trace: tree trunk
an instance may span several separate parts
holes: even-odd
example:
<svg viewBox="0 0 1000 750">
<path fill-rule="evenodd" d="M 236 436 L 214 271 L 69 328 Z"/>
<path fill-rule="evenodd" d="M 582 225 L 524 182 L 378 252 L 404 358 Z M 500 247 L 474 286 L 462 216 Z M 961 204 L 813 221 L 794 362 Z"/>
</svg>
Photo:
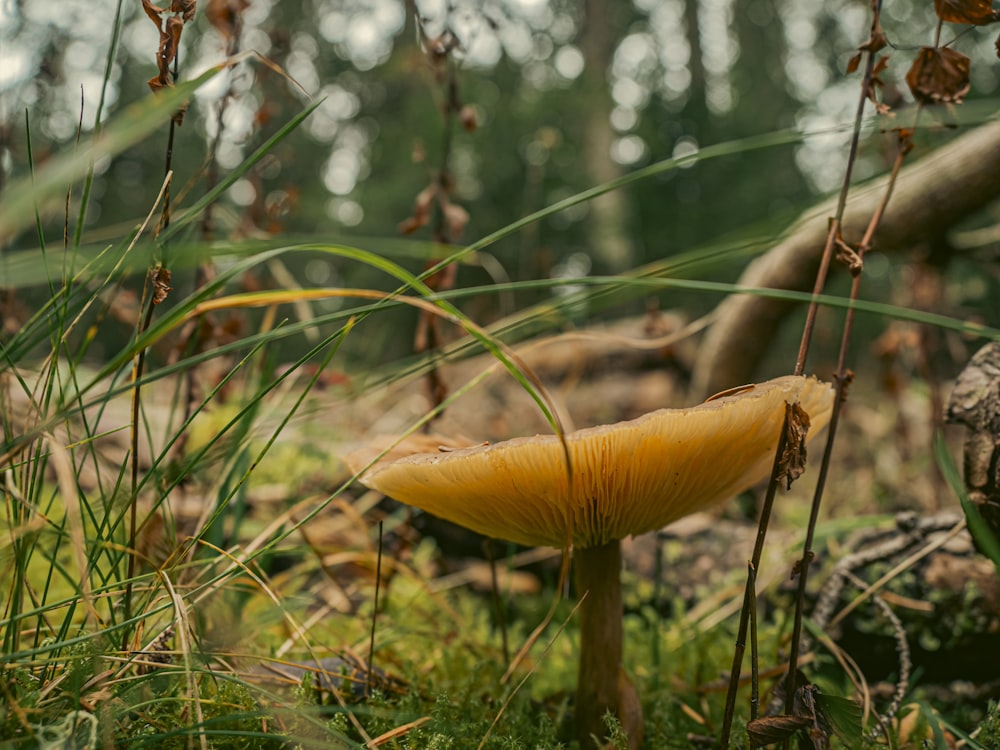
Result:
<svg viewBox="0 0 1000 750">
<path fill-rule="evenodd" d="M 585 0 L 583 27 L 578 41 L 585 60 L 582 84 L 584 89 L 583 126 L 582 140 L 584 164 L 588 180 L 596 185 L 618 178 L 623 174 L 621 166 L 612 159 L 611 151 L 616 135 L 610 123 L 611 98 L 609 92 L 608 73 L 619 36 L 617 26 L 613 21 L 621 11 L 612 0 Z M 635 261 L 633 244 L 628 229 L 628 205 L 624 191 L 616 190 L 600 196 L 591 202 L 589 215 L 591 255 L 607 272 L 619 272 L 632 267 Z"/>
</svg>

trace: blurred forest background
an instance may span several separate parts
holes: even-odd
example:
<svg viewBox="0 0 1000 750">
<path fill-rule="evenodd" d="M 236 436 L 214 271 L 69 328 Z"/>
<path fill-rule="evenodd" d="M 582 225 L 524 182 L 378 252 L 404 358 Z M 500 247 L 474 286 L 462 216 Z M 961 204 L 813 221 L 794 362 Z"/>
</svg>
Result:
<svg viewBox="0 0 1000 750">
<path fill-rule="evenodd" d="M 492 732 L 501 672 L 489 613 L 446 579 L 451 558 L 482 555 L 481 541 L 427 529 L 429 521 L 358 487 L 336 457 L 376 433 L 415 430 L 441 400 L 433 381 L 436 345 L 474 330 L 431 324 L 420 283 L 391 267 L 390 260 L 416 275 L 476 240 L 502 234 L 427 280 L 479 327 L 506 320 L 505 341 L 621 318 L 650 323 L 624 331 L 630 339 L 666 334 L 740 296 L 732 287 L 751 259 L 777 244 L 798 217 L 841 188 L 862 84 L 849 62 L 869 37 L 873 4 L 860 0 L 231 0 L 178 1 L 179 47 L 163 61 L 165 11 L 143 0 L 0 0 L 0 342 L 3 407 L 4 460 L 30 502 L 6 491 L 12 570 L 1 655 L 18 669 L 0 725 L 27 738 L 35 731 L 19 709 L 54 692 L 77 712 L 85 687 L 102 686 L 90 709 L 123 738 L 192 738 L 186 700 L 210 694 L 212 709 L 260 719 L 258 696 L 226 697 L 214 678 L 230 657 L 252 662 L 264 654 L 310 659 L 368 639 L 368 615 L 394 629 L 378 656 L 417 683 L 447 661 L 427 695 L 409 692 L 407 710 L 446 729 L 470 717 L 450 695 L 484 696 L 467 732 L 478 739 Z M 851 365 L 860 371 L 834 472 L 837 518 L 821 533 L 828 561 L 848 558 L 837 534 L 898 526 L 890 513 L 958 510 L 940 470 L 948 449 L 932 454 L 951 379 L 1000 323 L 995 169 L 958 226 L 927 227 L 927 239 L 866 254 L 861 296 L 877 314 L 859 316 Z M 629 550 L 631 643 L 646 647 L 650 746 L 680 730 L 710 733 L 720 712 L 700 690 L 728 660 L 755 508 L 746 497 L 719 515 Z M 547 349 L 530 362 L 586 410 L 578 422 L 611 421 L 681 401 L 700 351 L 634 350 L 609 336 L 588 351 Z M 979 680 L 963 727 L 983 721 L 986 697 L 996 697 L 996 669 L 981 656 L 995 641 L 996 606 L 979 619 L 977 581 L 959 571 L 928 592 L 906 577 L 902 596 L 928 669 L 944 666 L 940 703 L 952 701 L 956 681 Z M 932 0 L 892 0 L 882 10 L 889 65 L 878 73 L 877 95 L 893 112 L 863 117 L 854 183 L 886 173 L 917 107 L 905 76 L 920 47 L 937 45 L 938 17 Z M 923 108 L 908 165 L 995 117 L 999 81 L 994 29 L 947 23 L 940 43 L 971 58 L 968 102 Z M 130 671 L 137 654 L 159 657 L 176 633 L 173 667 L 196 651 L 205 671 L 184 664 L 171 714 L 142 692 L 158 675 Z M 481 404 L 461 430 L 481 439 L 552 429 L 532 402 L 523 421 L 503 394 L 488 415 Z M 152 111 L 160 119 L 86 179 L 87 136 Z M 552 565 L 510 602 L 515 643 L 536 627 L 558 589 Z M 197 89 L 177 128 L 150 102 L 174 69 L 184 82 L 227 60 L 234 62 Z M 852 646 L 878 663 L 879 680 L 897 668 L 893 635 L 864 619 Z M 829 379 L 844 315 L 825 307 L 807 368 Z M 172 170 L 170 241 L 153 240 L 158 210 L 134 253 L 128 243 L 156 202 L 167 162 Z M 33 224 L 30 173 L 68 163 L 65 182 L 36 191 L 58 196 Z M 165 306 L 142 308 L 145 272 L 159 259 L 172 273 Z M 788 325 L 759 375 L 790 372 L 801 327 Z M 550 638 L 561 677 L 534 677 L 535 696 L 549 701 L 574 663 L 558 633 Z M 389 556 L 415 573 L 395 574 L 393 602 L 378 609 L 383 520 Z M 784 555 L 804 526 L 809 502 L 788 502 L 776 547 Z M 238 308 L 235 292 L 283 291 L 281 311 Z M 50 427 L 73 455 L 75 476 L 52 479 Z M 597 388 L 585 390 L 575 357 L 609 359 Z M 669 370 L 670 383 L 641 404 L 639 375 Z M 174 575 L 188 587 L 164 614 L 160 577 Z M 409 712 L 364 716 L 388 735 L 404 727 Z M 345 711 L 336 727 L 319 714 L 309 732 L 351 733 Z M 683 667 L 660 681 L 662 644 Z M 300 287 L 339 288 L 345 296 L 294 297 Z M 620 178 L 629 184 L 584 201 L 580 193 Z M 787 630 L 788 596 L 764 627 Z M 149 350 L 143 387 L 124 384 Z M 947 7 L 971 7 L 995 20 L 990 3 L 956 0 Z M 107 266 L 62 279 L 104 252 Z M 36 601 L 25 594 L 41 579 L 58 581 Z M 788 554 L 761 585 L 787 579 Z M 202 314 L 225 291 L 234 309 Z M 659 264 L 661 285 L 646 285 L 643 268 Z M 613 386 L 630 391 L 626 408 L 611 403 Z M 829 293 L 845 297 L 847 273 L 838 273 Z M 406 282 L 410 307 L 386 296 Z M 236 174 L 216 202 L 197 201 Z M 303 614 L 309 628 L 287 628 L 288 613 Z M 430 369 L 431 397 L 412 384 Z M 90 585 L 107 595 L 86 612 Z M 270 714 L 252 730 L 270 740 Z M 517 719 L 536 727 L 537 703 Z M 960 659 L 945 649 L 969 635 Z M 97 652 L 116 666 L 97 674 Z M 290 728 L 306 700 L 296 692 Z M 997 583 L 987 562 L 983 590 Z M 554 700 L 553 727 L 567 705 Z M 361 414 L 335 411 L 356 400 Z M 439 607 L 447 590 L 460 604 Z M 212 574 L 206 593 L 192 582 Z M 88 516 L 72 517 L 73 497 Z M 345 295 L 377 289 L 359 302 Z M 51 724 L 63 716 L 50 700 Z"/>
<path fill-rule="evenodd" d="M 404 240 L 400 230 L 443 166 L 450 172 L 451 242 L 470 241 L 570 195 L 665 158 L 689 156 L 704 146 L 790 130 L 799 134 L 783 145 L 760 149 L 733 148 L 733 155 L 670 171 L 549 216 L 482 252 L 459 272 L 459 287 L 502 281 L 613 274 L 721 240 L 738 239 L 757 253 L 818 197 L 835 191 L 842 179 L 860 79 L 843 71 L 871 22 L 868 3 L 764 0 L 527 0 L 418 3 L 419 25 L 405 3 L 394 0 L 204 2 L 180 42 L 180 78 L 191 77 L 230 54 L 250 50 L 269 62 L 251 58 L 200 89 L 174 139 L 174 205 L 189 204 L 312 100 L 321 102 L 303 125 L 232 186 L 203 222 L 171 251 L 183 256 L 183 244 L 245 242 L 323 240 L 374 249 L 419 270 L 429 257 L 439 257 L 430 226 Z M 85 134 L 94 128 L 116 2 L 6 1 L 0 9 L 0 181 L 24 174 L 28 164 L 24 115 L 29 117 L 35 165 L 73 146 L 79 124 Z M 151 187 L 163 177 L 164 145 L 146 142 L 99 164 L 81 233 L 84 246 L 94 248 L 131 227 L 150 209 Z M 122 4 L 121 46 L 110 70 L 102 118 L 149 94 L 146 81 L 155 71 L 156 30 L 137 1 Z M 901 0 L 885 4 L 883 20 L 890 44 L 902 50 L 882 76 L 884 101 L 902 107 L 912 99 L 903 79 L 914 49 L 930 41 L 936 21 L 932 2 Z M 972 28 L 953 43 L 973 59 L 971 98 L 994 96 L 998 83 L 992 36 Z M 291 270 L 302 284 L 364 286 L 376 283 L 357 267 L 318 256 Z M 12 252 L 36 245 L 34 233 L 26 232 L 0 256 L 0 267 L 19 285 L 42 281 L 28 257 Z M 866 288 L 883 300 L 907 272 L 874 253 L 866 268 Z M 894 150 L 890 139 L 866 139 L 854 173 L 860 180 L 885 170 Z M 412 340 L 383 325 L 384 341 L 346 342 L 346 349 L 364 359 L 407 351 Z M 481 324 L 511 310 L 511 300 L 502 295 L 467 300 L 462 306 Z M 995 276 L 967 272 L 962 300 L 984 300 L 995 286 Z M 672 292 L 660 305 L 706 311 L 718 298 Z M 949 138 L 938 129 L 917 136 L 918 156 Z M 735 280 L 739 262 L 710 270 L 715 280 Z M 514 308 L 551 292 L 523 290 Z M 90 352 L 97 357 L 115 341 L 101 341 Z M 439 61 L 428 50 L 430 40 L 442 47 Z M 47 216 L 58 237 L 62 216 Z M 316 304 L 329 311 L 341 303 L 329 300 Z"/>
</svg>

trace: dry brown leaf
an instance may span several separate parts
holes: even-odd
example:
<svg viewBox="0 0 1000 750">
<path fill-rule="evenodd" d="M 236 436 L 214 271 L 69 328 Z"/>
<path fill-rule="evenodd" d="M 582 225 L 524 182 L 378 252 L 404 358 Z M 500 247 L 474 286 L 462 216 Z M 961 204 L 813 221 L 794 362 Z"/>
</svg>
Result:
<svg viewBox="0 0 1000 750">
<path fill-rule="evenodd" d="M 443 62 L 452 51 L 461 47 L 460 39 L 448 28 L 440 35 L 432 39 L 427 39 L 427 52 L 432 62 L 436 64 Z"/>
<path fill-rule="evenodd" d="M 872 54 L 876 53 L 887 46 L 887 40 L 885 35 L 879 27 L 872 35 L 868 41 L 858 47 L 858 51 L 851 59 L 848 64 L 846 73 L 850 74 L 856 72 L 859 67 L 864 52 L 868 52 Z"/>
<path fill-rule="evenodd" d="M 428 224 L 430 220 L 431 209 L 437 190 L 436 184 L 432 182 L 423 189 L 417 196 L 414 202 L 413 214 L 398 225 L 399 231 L 405 234 L 410 234 Z"/>
<path fill-rule="evenodd" d="M 809 416 L 799 403 L 786 405 L 786 445 L 779 462 L 778 480 L 785 480 L 787 490 L 804 473 L 806 460 L 806 438 L 809 432 L 810 420 Z"/>
<path fill-rule="evenodd" d="M 172 116 L 172 120 L 177 126 L 181 126 L 183 122 L 189 102 L 185 102 Z"/>
<path fill-rule="evenodd" d="M 453 242 L 460 241 L 470 217 L 468 212 L 459 205 L 448 202 L 441 207 L 443 212 L 448 232 L 448 241 Z"/>
<path fill-rule="evenodd" d="M 899 149 L 904 156 L 914 149 L 913 137 L 914 133 L 914 128 L 900 128 L 897 132 L 897 141 Z"/>
<path fill-rule="evenodd" d="M 147 0 L 141 0 L 143 9 L 146 14 L 162 33 L 162 27 L 161 14 L 165 12 L 165 9 L 155 5 Z"/>
<path fill-rule="evenodd" d="M 797 716 L 780 715 L 760 718 L 748 722 L 746 729 L 751 740 L 755 745 L 763 746 L 785 741 L 791 738 L 800 730 L 809 726 L 811 722 L 808 718 Z"/>
<path fill-rule="evenodd" d="M 882 55 L 876 62 L 873 68 L 873 78 L 877 78 L 881 73 L 888 69 L 889 57 L 888 55 Z"/>
<path fill-rule="evenodd" d="M 209 0 L 205 10 L 205 15 L 211 25 L 225 38 L 229 39 L 235 35 L 240 25 L 240 18 L 249 5 L 248 0 Z"/>
<path fill-rule="evenodd" d="M 992 0 L 935 0 L 934 4 L 936 13 L 942 21 L 961 24 L 984 25 L 998 21 L 998 13 L 992 9 Z"/>
<path fill-rule="evenodd" d="M 932 47 L 923 47 L 919 52 L 906 77 L 907 83 L 917 100 L 928 104 L 945 103 L 960 103 L 970 88 L 969 74 L 970 70 L 970 61 L 968 57 L 950 48 Z"/>
<path fill-rule="evenodd" d="M 169 65 L 175 60 L 179 46 L 179 42 L 184 25 L 183 21 L 175 15 L 166 20 L 166 27 L 161 37 L 157 59 L 161 77 L 166 78 Z"/>
<path fill-rule="evenodd" d="M 474 132 L 478 126 L 478 121 L 475 106 L 466 104 L 459 111 L 458 116 L 463 128 L 468 132 Z"/>
<path fill-rule="evenodd" d="M 196 11 L 197 0 L 172 0 L 170 10 L 176 13 L 181 13 L 182 17 L 184 23 L 190 22 L 193 18 Z"/>
<path fill-rule="evenodd" d="M 163 266 L 158 266 L 151 271 L 151 281 L 153 292 L 152 302 L 155 306 L 165 301 L 168 294 L 172 289 L 169 284 L 171 280 L 171 271 Z"/>
<path fill-rule="evenodd" d="M 423 226 L 426 222 L 423 224 L 419 222 L 416 218 L 411 216 L 402 221 L 398 226 L 398 230 L 403 234 L 411 234 Z"/>
<path fill-rule="evenodd" d="M 863 260 L 861 255 L 851 246 L 839 236 L 835 240 L 837 250 L 836 259 L 845 264 L 852 276 L 857 276 L 863 271 Z"/>
</svg>

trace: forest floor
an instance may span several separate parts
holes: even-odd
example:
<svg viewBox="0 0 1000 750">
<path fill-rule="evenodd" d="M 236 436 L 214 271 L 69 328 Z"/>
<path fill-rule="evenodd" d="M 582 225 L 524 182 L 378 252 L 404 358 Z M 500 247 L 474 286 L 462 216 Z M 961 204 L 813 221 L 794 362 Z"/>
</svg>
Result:
<svg viewBox="0 0 1000 750">
<path fill-rule="evenodd" d="M 216 654 L 213 670 L 227 668 L 263 689 L 299 695 L 315 669 L 354 673 L 381 690 L 380 704 L 354 705 L 364 731 L 339 723 L 336 728 L 361 740 L 397 731 L 421 748 L 439 735 L 461 748 L 469 737 L 481 737 L 511 688 L 499 681 L 504 667 L 557 599 L 560 552 L 494 543 L 487 549 L 482 538 L 352 484 L 342 456 L 385 435 L 401 435 L 429 409 L 425 375 L 377 389 L 335 372 L 319 382 L 255 468 L 225 526 L 227 547 L 246 550 L 277 527 L 299 525 L 259 563 L 272 599 L 234 591 L 199 613 L 201 649 Z M 888 718 L 899 738 L 913 731 L 913 748 L 942 725 L 951 742 L 983 721 L 989 701 L 1000 699 L 1000 583 L 991 562 L 976 553 L 963 525 L 960 506 L 935 463 L 934 435 L 942 427 L 934 407 L 950 387 L 869 375 L 855 385 L 843 417 L 815 548 L 808 605 L 828 595 L 835 611 L 856 606 L 848 616 L 813 613 L 817 646 L 803 661 L 810 679 L 839 687 L 873 710 L 911 716 L 910 725 Z M 645 690 L 648 747 L 697 747 L 697 737 L 715 732 L 747 567 L 756 532 L 759 490 L 624 544 L 626 600 L 626 666 Z M 519 350 L 552 395 L 567 430 L 632 418 L 660 407 L 687 405 L 686 380 L 693 354 L 688 344 L 637 347 L 636 341 L 655 341 L 683 323 L 656 316 L 563 336 Z M 552 431 L 521 387 L 487 357 L 444 366 L 440 374 L 452 394 L 484 372 L 491 373 L 456 400 L 430 428 L 444 440 L 475 442 Z M 791 571 L 800 554 L 816 470 L 779 497 L 758 580 L 763 676 L 773 684 L 785 653 L 794 589 Z M 522 737 L 540 713 L 552 723 L 550 748 L 564 730 L 574 668 L 572 594 L 528 657 L 527 703 L 505 718 L 507 741 Z M 200 529 L 220 492 L 220 473 L 210 459 L 171 495 L 169 514 L 178 541 Z M 184 449 L 190 454 L 211 441 L 241 405 L 236 390 L 193 421 Z M 303 385 L 300 376 L 268 396 L 255 422 L 251 443 L 262 444 L 287 413 Z M 147 388 L 143 403 L 153 441 L 169 434 L 174 387 Z M 123 465 L 127 448 L 122 431 L 101 440 L 106 472 Z M 105 402 L 101 418 L 109 429 L 127 422 L 127 398 Z M 163 553 L 162 527 L 152 524 L 142 549 L 150 560 Z M 961 454 L 962 429 L 945 427 L 953 457 Z M 859 602 L 862 587 L 885 577 L 875 598 Z M 470 715 L 455 693 L 482 696 Z M 363 697 L 356 683 L 355 687 L 321 703 Z M 687 722 L 679 744 L 658 744 L 657 737 L 674 737 Z M 468 718 L 468 736 L 445 728 Z M 845 569 L 857 577 L 838 593 Z M 224 442 L 209 455 L 225 456 Z M 813 467 L 822 444 L 814 442 Z"/>
</svg>

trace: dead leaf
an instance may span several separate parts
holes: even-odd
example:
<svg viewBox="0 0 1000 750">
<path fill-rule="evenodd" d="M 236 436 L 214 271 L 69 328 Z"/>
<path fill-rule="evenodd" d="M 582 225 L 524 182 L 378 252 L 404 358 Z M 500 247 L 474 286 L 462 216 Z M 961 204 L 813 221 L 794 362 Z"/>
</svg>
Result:
<svg viewBox="0 0 1000 750">
<path fill-rule="evenodd" d="M 432 62 L 438 64 L 444 61 L 452 51 L 461 47 L 461 42 L 451 29 L 445 29 L 444 32 L 435 38 L 427 40 L 427 51 Z"/>
<path fill-rule="evenodd" d="M 456 242 L 460 241 L 470 217 L 468 212 L 460 206 L 450 202 L 446 202 L 442 207 L 443 212 L 448 234 L 447 238 L 449 242 Z"/>
<path fill-rule="evenodd" d="M 165 11 L 166 9 L 155 5 L 147 0 L 141 0 L 143 9 L 146 14 L 162 33 L 162 23 L 161 16 Z"/>
<path fill-rule="evenodd" d="M 914 133 L 914 128 L 899 128 L 897 132 L 897 141 L 899 149 L 904 156 L 914 149 L 913 137 Z"/>
<path fill-rule="evenodd" d="M 880 100 L 878 96 L 878 90 L 883 88 L 884 84 L 880 77 L 883 72 L 888 69 L 889 59 L 889 55 L 883 55 L 875 63 L 866 93 L 866 97 L 872 102 L 875 107 L 878 114 L 885 115 L 889 113 L 891 109 L 889 105 Z"/>
<path fill-rule="evenodd" d="M 929 746 L 953 750 L 957 747 L 957 738 L 946 729 L 942 730 L 940 739 L 936 739 L 934 733 L 934 727 L 941 727 L 940 717 L 934 709 L 917 703 L 912 703 L 903 707 L 899 713 L 902 718 L 893 721 L 897 728 L 897 735 L 901 742 L 905 742 L 905 747 L 920 747 Z"/>
<path fill-rule="evenodd" d="M 851 74 L 856 72 L 860 65 L 863 53 L 867 52 L 873 54 L 878 52 L 887 46 L 887 39 L 881 28 L 877 28 L 867 42 L 857 48 L 857 52 L 851 59 L 848 64 L 846 73 Z M 883 57 L 883 60 L 888 58 Z"/>
<path fill-rule="evenodd" d="M 779 461 L 778 480 L 784 479 L 786 483 L 786 489 L 790 489 L 792 483 L 805 472 L 806 454 L 805 440 L 809 430 L 810 420 L 809 416 L 799 403 L 786 404 L 786 446 Z"/>
<path fill-rule="evenodd" d="M 173 289 L 169 286 L 171 279 L 171 274 L 170 270 L 162 266 L 157 266 L 151 272 L 151 281 L 153 292 L 152 302 L 154 306 L 163 302 L 167 298 L 168 294 Z"/>
<path fill-rule="evenodd" d="M 809 726 L 812 722 L 806 717 L 781 715 L 759 718 L 748 722 L 746 729 L 752 744 L 762 746 L 782 742 L 791 738 L 800 730 Z"/>
<path fill-rule="evenodd" d="M 445 291 L 453 288 L 457 277 L 458 264 L 454 262 L 448 264 L 425 279 L 425 284 L 434 291 Z M 429 261 L 425 267 L 425 271 L 437 264 L 437 261 Z"/>
<path fill-rule="evenodd" d="M 873 77 L 878 77 L 883 72 L 888 69 L 889 57 L 888 55 L 881 55 L 873 67 Z"/>
<path fill-rule="evenodd" d="M 410 234 L 428 224 L 430 220 L 431 209 L 437 190 L 437 185 L 433 182 L 423 189 L 414 200 L 413 214 L 402 222 L 398 227 L 401 232 L 405 234 Z"/>
<path fill-rule="evenodd" d="M 478 126 L 478 120 L 475 107 L 467 104 L 461 107 L 458 114 L 459 119 L 464 129 L 468 132 L 474 132 Z"/>
<path fill-rule="evenodd" d="M 970 67 L 970 58 L 950 48 L 932 47 L 923 47 L 919 52 L 906 77 L 907 82 L 916 99 L 927 104 L 948 103 L 960 103 L 968 92 L 970 87 L 969 75 Z"/>
<path fill-rule="evenodd" d="M 882 115 L 887 114 L 892 109 L 878 98 L 878 90 L 885 85 L 879 76 L 888 68 L 889 60 L 889 55 L 883 55 L 876 60 L 867 83 L 865 94 L 875 107 L 877 112 Z M 846 72 L 849 74 L 854 73 L 859 68 L 863 53 L 870 47 L 872 52 L 885 46 L 885 36 L 879 32 L 876 36 L 860 47 L 858 52 L 849 61 Z"/>
<path fill-rule="evenodd" d="M 196 9 L 196 0 L 172 0 L 169 9 L 155 5 L 147 0 L 142 0 L 143 10 L 156 25 L 159 32 L 159 43 L 156 55 L 158 74 L 146 82 L 154 93 L 173 84 L 169 66 L 175 61 L 179 47 L 179 41 L 185 24 L 193 19 Z M 182 125 L 187 106 L 186 102 L 173 115 L 171 119 L 178 126 Z M 168 17 L 164 23 L 162 16 L 168 12 L 181 14 Z"/>
<path fill-rule="evenodd" d="M 979 25 L 986 25 L 997 21 L 1000 17 L 997 12 L 993 10 L 991 0 L 934 0 L 935 10 L 939 18 L 943 21 L 951 23 Z"/>
<path fill-rule="evenodd" d="M 184 23 L 190 22 L 194 17 L 196 10 L 197 0 L 172 0 L 170 10 L 176 13 L 181 13 L 182 18 Z"/>
<path fill-rule="evenodd" d="M 845 264 L 852 276 L 856 277 L 863 271 L 863 259 L 861 254 L 839 236 L 835 240 L 837 250 L 836 259 Z"/>
<path fill-rule="evenodd" d="M 209 0 L 205 10 L 205 15 L 211 25 L 226 39 L 230 39 L 238 33 L 242 14 L 249 6 L 248 0 Z"/>
<path fill-rule="evenodd" d="M 172 120 L 177 126 L 181 126 L 183 122 L 189 102 L 185 102 L 172 116 Z"/>
<path fill-rule="evenodd" d="M 166 20 L 166 27 L 161 37 L 157 58 L 158 65 L 161 77 L 166 81 L 169 71 L 169 65 L 175 60 L 179 47 L 179 42 L 184 25 L 183 21 L 175 15 Z"/>
</svg>

